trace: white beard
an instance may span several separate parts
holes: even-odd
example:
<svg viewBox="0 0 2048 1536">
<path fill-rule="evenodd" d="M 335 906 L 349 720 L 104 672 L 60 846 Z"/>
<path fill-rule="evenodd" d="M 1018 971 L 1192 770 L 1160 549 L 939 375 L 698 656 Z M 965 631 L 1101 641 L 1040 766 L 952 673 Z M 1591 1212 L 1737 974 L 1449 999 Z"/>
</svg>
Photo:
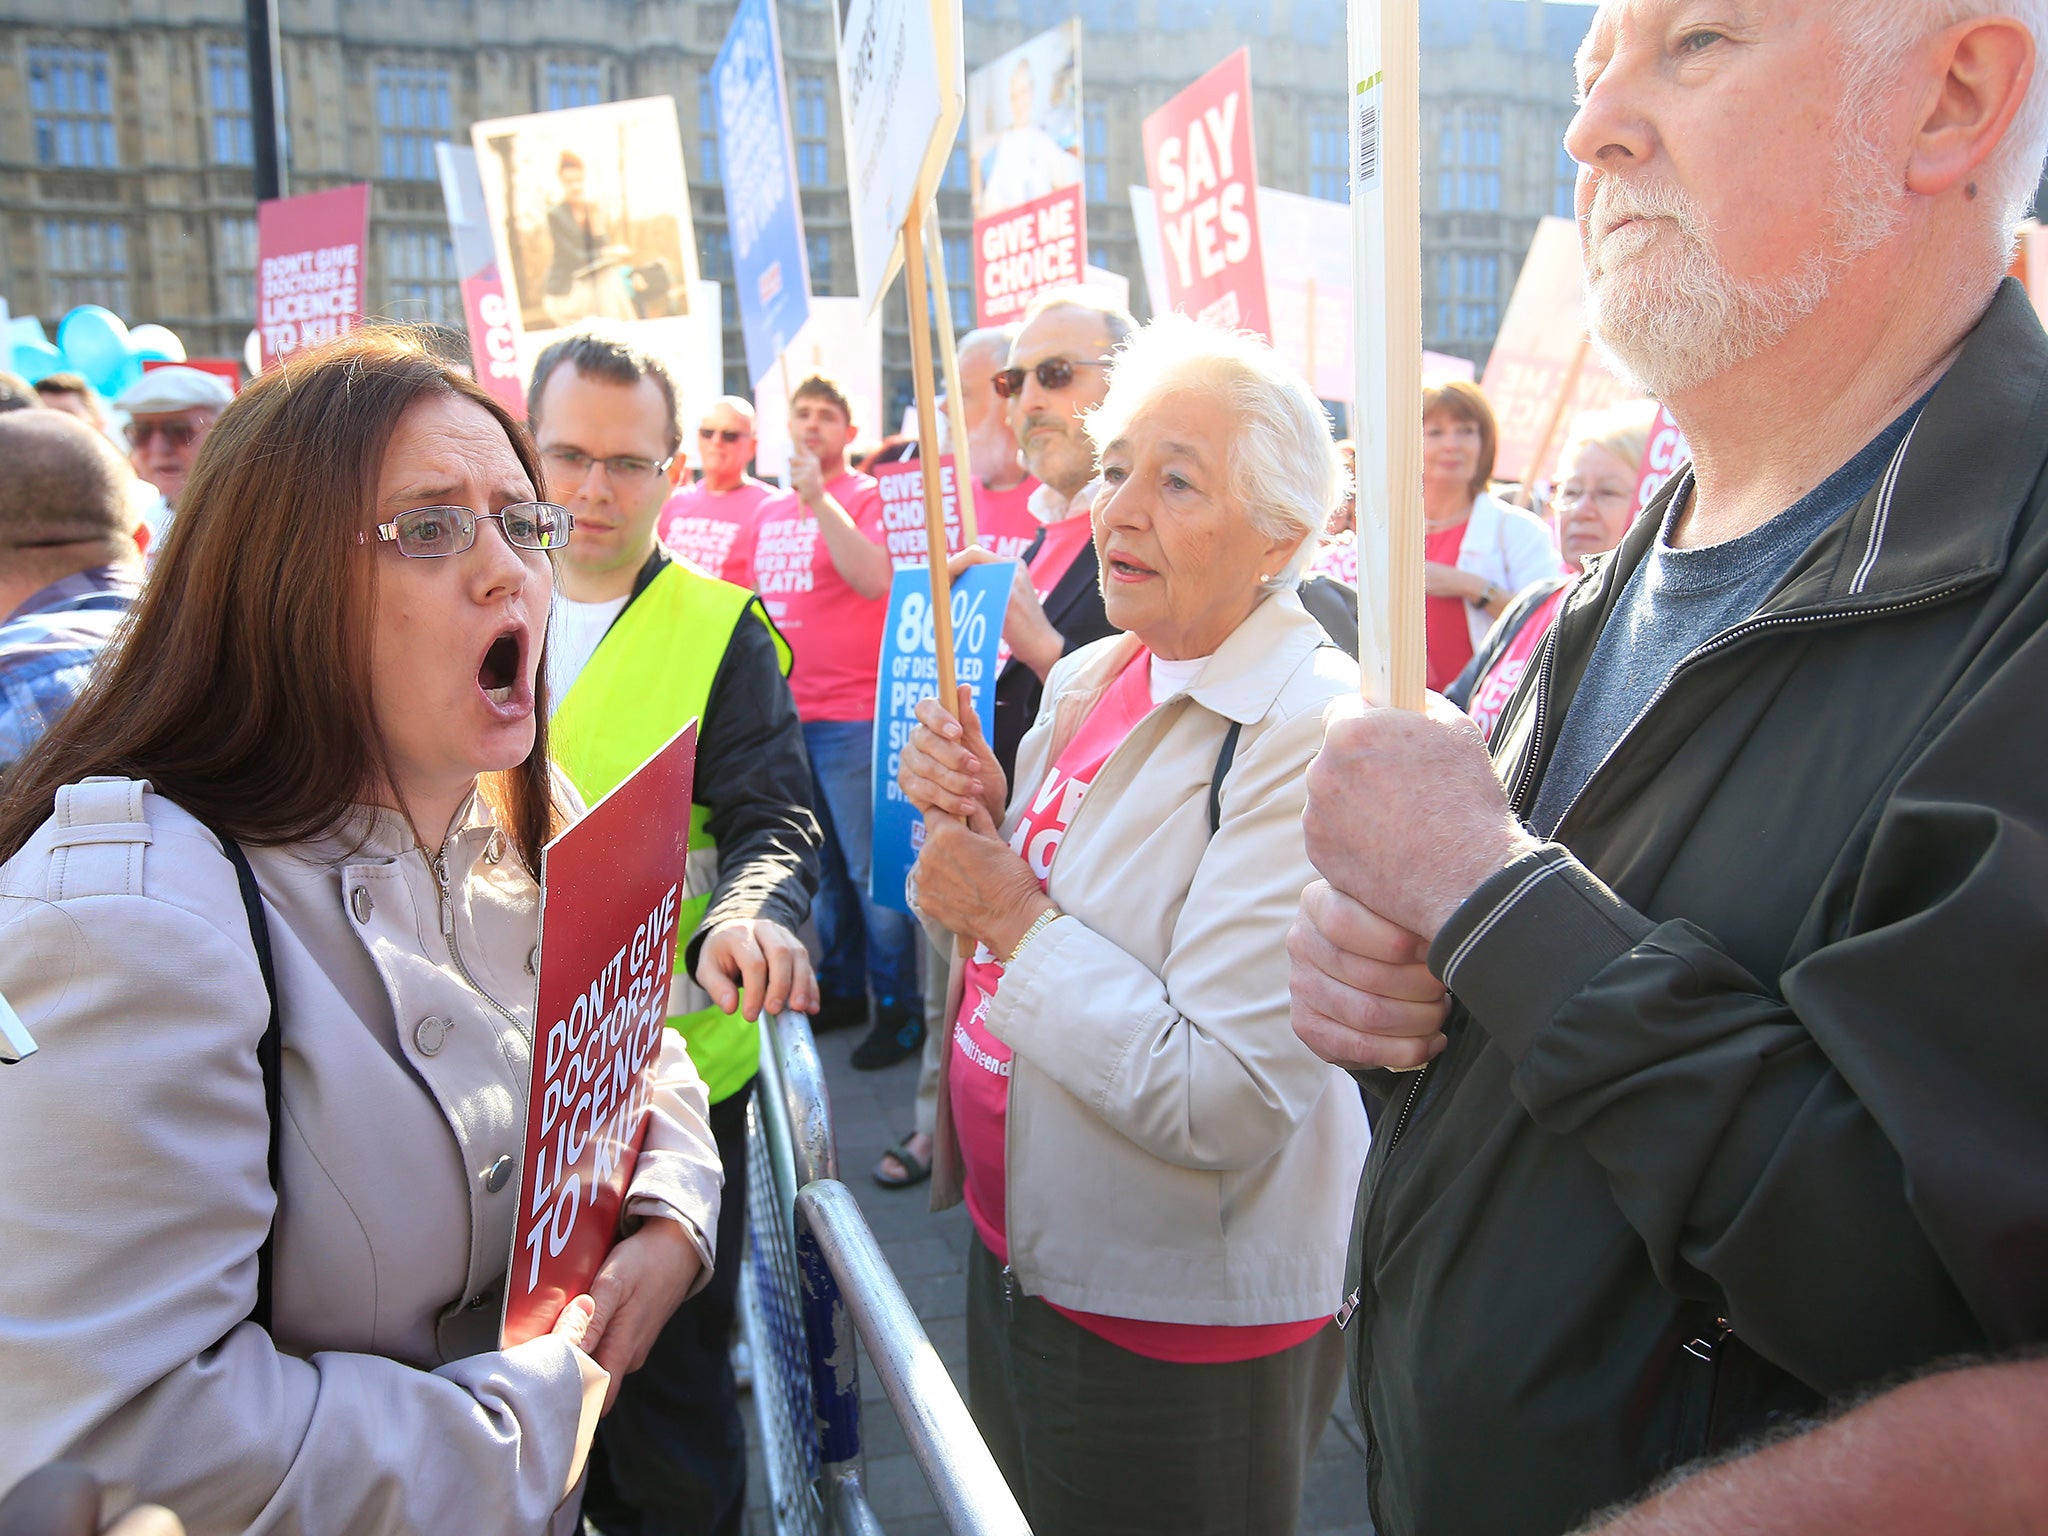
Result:
<svg viewBox="0 0 2048 1536">
<path fill-rule="evenodd" d="M 1635 185 L 1603 175 L 1588 217 L 1586 292 L 1590 333 L 1614 367 L 1650 394 L 1663 399 L 1693 389 L 1778 345 L 1792 328 L 1818 310 L 1842 270 L 1888 238 L 1901 220 L 1900 193 L 1880 149 L 1850 142 L 1841 148 L 1829 197 L 1837 215 L 1825 238 L 1781 277 L 1746 280 L 1731 274 L 1716 252 L 1707 218 L 1692 197 L 1669 185 Z M 1627 217 L 1645 221 L 1616 232 L 1611 226 Z"/>
</svg>

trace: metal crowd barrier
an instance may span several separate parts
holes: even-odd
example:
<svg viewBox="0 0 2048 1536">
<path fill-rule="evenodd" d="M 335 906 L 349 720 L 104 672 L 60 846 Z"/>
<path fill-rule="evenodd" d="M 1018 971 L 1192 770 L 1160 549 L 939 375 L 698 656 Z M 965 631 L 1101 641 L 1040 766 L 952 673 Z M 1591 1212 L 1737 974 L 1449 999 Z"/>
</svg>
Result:
<svg viewBox="0 0 2048 1536">
<path fill-rule="evenodd" d="M 865 1494 L 856 1337 L 866 1348 L 949 1530 L 967 1536 L 1030 1536 L 1024 1517 L 849 1190 L 840 1182 L 824 1076 L 807 1018 L 789 1012 L 762 1023 L 761 1065 L 748 1122 L 748 1251 L 741 1289 L 741 1323 L 752 1361 L 752 1392 L 776 1536 L 885 1536 Z"/>
</svg>

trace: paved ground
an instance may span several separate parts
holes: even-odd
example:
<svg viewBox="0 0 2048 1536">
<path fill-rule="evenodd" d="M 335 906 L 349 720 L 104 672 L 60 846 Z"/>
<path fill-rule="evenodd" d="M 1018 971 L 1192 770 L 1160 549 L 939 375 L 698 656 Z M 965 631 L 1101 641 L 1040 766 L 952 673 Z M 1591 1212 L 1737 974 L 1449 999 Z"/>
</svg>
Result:
<svg viewBox="0 0 2048 1536">
<path fill-rule="evenodd" d="M 965 1395 L 965 1259 L 971 1229 L 962 1207 L 937 1215 L 927 1209 L 926 1190 L 887 1191 L 874 1184 L 868 1173 L 880 1155 L 910 1124 L 916 1077 L 916 1060 L 879 1073 L 853 1072 L 847 1060 L 857 1037 L 842 1031 L 821 1037 L 842 1171 L 937 1350 Z M 864 1443 L 871 1500 L 888 1536 L 941 1536 L 945 1529 L 864 1352 L 861 1365 Z M 1301 1536 L 1366 1536 L 1363 1446 L 1346 1404 L 1341 1400 L 1313 1461 L 1304 1501 Z M 764 1480 L 757 1460 L 750 1470 L 748 1536 L 770 1536 Z"/>
</svg>

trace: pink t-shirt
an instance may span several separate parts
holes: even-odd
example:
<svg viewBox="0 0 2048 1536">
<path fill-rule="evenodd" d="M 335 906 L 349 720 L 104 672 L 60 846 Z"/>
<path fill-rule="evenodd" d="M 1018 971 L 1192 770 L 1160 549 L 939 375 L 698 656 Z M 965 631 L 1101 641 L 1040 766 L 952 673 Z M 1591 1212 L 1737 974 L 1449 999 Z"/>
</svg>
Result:
<svg viewBox="0 0 2048 1536">
<path fill-rule="evenodd" d="M 1007 1263 L 1005 1138 L 1012 1052 L 986 1029 L 985 1021 L 1004 972 L 986 946 L 979 946 L 965 969 L 961 1005 L 953 1025 L 948 1080 L 953 1123 L 961 1155 L 966 1208 L 982 1242 L 1001 1261 Z M 1140 650 L 1096 705 L 1040 785 L 1011 836 L 1011 844 L 1044 886 L 1048 879 L 1061 842 L 1096 774 L 1151 708 L 1149 652 Z M 1232 1327 L 1128 1319 L 1055 1307 L 1062 1315 L 1121 1348 L 1151 1358 L 1180 1363 L 1218 1363 L 1259 1358 L 1295 1346 L 1329 1324 L 1326 1316 L 1294 1323 Z"/>
<path fill-rule="evenodd" d="M 1020 558 L 1037 534 L 1039 525 L 1028 506 L 1030 496 L 1041 483 L 1028 475 L 1017 485 L 1005 491 L 994 491 L 977 481 L 974 491 L 979 542 L 992 553 L 1003 558 Z"/>
<path fill-rule="evenodd" d="M 1356 588 L 1359 583 L 1357 544 L 1353 535 L 1346 534 L 1325 544 L 1312 559 L 1309 568 L 1311 574 L 1325 575 Z"/>
<path fill-rule="evenodd" d="M 1070 517 L 1045 526 L 1044 539 L 1028 566 L 1034 593 L 1044 602 L 1075 562 L 1079 554 L 1092 540 L 1092 523 L 1090 517 L 1083 515 Z"/>
<path fill-rule="evenodd" d="M 726 492 L 713 492 L 702 479 L 673 493 L 657 517 L 657 537 L 670 553 L 729 583 L 752 587 L 753 532 L 760 503 L 775 493 L 775 488 L 751 477 L 743 477 L 738 486 Z"/>
<path fill-rule="evenodd" d="M 753 581 L 769 614 L 793 650 L 794 662 L 789 682 L 800 718 L 806 722 L 865 721 L 873 719 L 880 649 L 888 607 L 886 595 L 871 600 L 861 597 L 838 573 L 815 517 L 793 491 L 773 494 L 758 507 L 752 564 Z M 825 488 L 872 543 L 885 545 L 881 508 L 873 479 L 857 472 L 844 472 Z"/>
<path fill-rule="evenodd" d="M 1568 583 L 1542 602 L 1530 613 L 1490 666 L 1475 681 L 1466 711 L 1490 740 L 1501 715 L 1535 655 L 1571 588 Z"/>
</svg>

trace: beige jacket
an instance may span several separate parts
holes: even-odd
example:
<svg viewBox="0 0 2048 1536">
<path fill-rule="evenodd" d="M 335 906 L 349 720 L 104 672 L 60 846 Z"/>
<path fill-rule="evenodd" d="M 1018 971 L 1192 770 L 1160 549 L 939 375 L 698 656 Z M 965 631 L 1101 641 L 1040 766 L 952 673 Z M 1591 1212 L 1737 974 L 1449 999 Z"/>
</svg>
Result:
<svg viewBox="0 0 2048 1536">
<path fill-rule="evenodd" d="M 430 862 L 396 815 L 365 812 L 363 837 L 248 852 L 265 900 L 281 1001 L 283 1058 L 282 1199 L 275 1244 L 275 1341 L 247 1320 L 274 1201 L 265 1162 L 269 1126 L 255 1052 L 269 1009 L 234 871 L 211 832 L 140 781 L 90 780 L 59 792 L 56 813 L 0 872 L 0 985 L 42 1047 L 0 1079 L 0 1491 L 59 1454 L 91 1466 L 120 1502 L 143 1498 L 171 1506 L 194 1536 L 216 1533 L 533 1533 L 573 1527 L 563 1500 L 579 1479 L 607 1376 L 580 1350 L 548 1338 L 494 1350 L 517 1195 L 531 1033 L 538 888 L 475 799 L 444 846 L 449 908 Z M 680 1218 L 703 1245 L 715 1231 L 721 1178 L 702 1086 L 673 1032 L 661 1054 L 654 1115 L 629 1193 L 629 1223 L 652 1211 Z"/>
<path fill-rule="evenodd" d="M 1025 1290 L 1064 1307 L 1137 1319 L 1241 1325 L 1299 1321 L 1334 1312 L 1340 1303 L 1349 1217 L 1370 1133 L 1355 1083 L 1308 1052 L 1291 1030 L 1285 939 L 1312 871 L 1301 830 L 1306 765 L 1322 741 L 1324 705 L 1358 687 L 1358 669 L 1289 593 L 1268 599 L 1227 639 L 1189 690 L 1154 709 L 1108 759 L 1074 817 L 1052 867 L 1048 893 L 1066 913 L 1029 941 L 999 987 L 986 1027 L 1013 1049 L 1006 1148 L 1007 1232 L 1012 1270 Z M 1049 677 L 1039 717 L 1018 750 L 1016 786 L 1036 786 L 1139 642 L 1116 635 L 1065 657 Z M 961 1186 L 949 1093 L 941 1082 L 933 1206 L 957 1202 Z M 1207 817 L 1212 776 L 1231 720 L 1244 726 L 1212 838 Z M 1013 788 L 1008 834 L 1031 795 Z M 948 1019 L 956 1017 L 961 978 L 956 962 Z"/>
</svg>

